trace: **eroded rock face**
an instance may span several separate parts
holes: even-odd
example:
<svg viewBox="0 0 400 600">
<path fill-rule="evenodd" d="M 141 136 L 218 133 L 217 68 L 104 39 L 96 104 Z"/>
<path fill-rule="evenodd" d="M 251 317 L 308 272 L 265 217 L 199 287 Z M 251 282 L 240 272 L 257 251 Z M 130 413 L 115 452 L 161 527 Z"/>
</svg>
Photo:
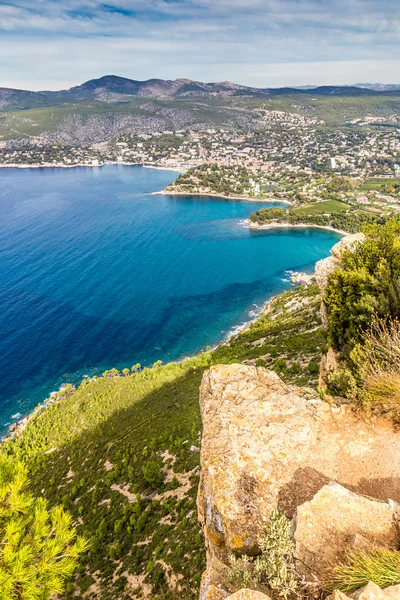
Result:
<svg viewBox="0 0 400 600">
<path fill-rule="evenodd" d="M 294 529 L 293 534 L 295 545 L 296 570 L 310 580 L 315 574 L 318 578 L 330 564 L 331 566 L 343 551 L 355 545 L 369 547 L 374 544 L 390 547 L 394 547 L 397 540 L 397 532 L 392 509 L 387 503 L 362 496 L 350 491 L 336 482 L 324 486 L 310 501 L 303 504 L 297 508 L 294 520 Z"/>
<path fill-rule="evenodd" d="M 327 484 L 334 480 L 352 491 L 385 501 L 389 498 L 400 501 L 400 436 L 394 432 L 390 423 L 384 420 L 369 423 L 359 419 L 349 406 L 332 408 L 318 398 L 313 391 L 284 384 L 276 374 L 263 368 L 241 365 L 222 365 L 212 367 L 203 377 L 200 393 L 200 402 L 204 429 L 201 456 L 202 471 L 198 499 L 199 517 L 204 529 L 207 549 L 208 568 L 202 582 L 223 588 L 230 553 L 255 555 L 258 551 L 257 540 L 273 509 L 277 508 L 290 517 L 294 517 L 297 507 L 310 500 Z"/>
</svg>

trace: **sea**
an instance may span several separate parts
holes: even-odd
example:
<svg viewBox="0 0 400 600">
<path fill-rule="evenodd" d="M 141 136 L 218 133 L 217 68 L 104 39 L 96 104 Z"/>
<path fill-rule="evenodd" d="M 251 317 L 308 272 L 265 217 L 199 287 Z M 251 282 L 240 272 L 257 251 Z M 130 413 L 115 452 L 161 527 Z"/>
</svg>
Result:
<svg viewBox="0 0 400 600">
<path fill-rule="evenodd" d="M 145 367 L 158 360 L 166 362 L 193 355 L 223 340 L 255 318 L 269 298 L 291 287 L 290 271 L 312 271 L 317 260 L 327 256 L 339 237 L 336 233 L 318 229 L 251 231 L 243 224 L 253 210 L 272 205 L 264 202 L 232 201 L 214 197 L 153 195 L 177 178 L 178 173 L 137 166 L 108 165 L 98 168 L 0 168 L 0 428 L 2 432 L 67 382 L 76 383 L 114 367 L 121 369 L 139 363 Z"/>
</svg>

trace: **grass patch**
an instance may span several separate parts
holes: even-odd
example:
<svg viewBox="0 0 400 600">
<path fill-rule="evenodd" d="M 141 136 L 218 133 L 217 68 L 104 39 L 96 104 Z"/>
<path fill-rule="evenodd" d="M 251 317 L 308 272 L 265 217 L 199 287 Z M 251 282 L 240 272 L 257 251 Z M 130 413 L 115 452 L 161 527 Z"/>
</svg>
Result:
<svg viewBox="0 0 400 600">
<path fill-rule="evenodd" d="M 383 548 L 377 547 L 361 550 L 354 550 L 347 554 L 341 562 L 334 567 L 324 587 L 329 591 L 337 589 L 345 593 L 350 593 L 366 585 L 371 581 L 380 587 L 383 588 L 400 583 L 400 552 Z"/>
<path fill-rule="evenodd" d="M 305 205 L 298 208 L 294 208 L 293 211 L 298 214 L 317 214 L 321 213 L 328 214 L 333 214 L 346 211 L 350 209 L 350 206 L 340 201 L 334 200 L 329 200 L 327 201 L 319 202 Z"/>
<path fill-rule="evenodd" d="M 396 184 L 400 184 L 400 179 L 396 178 L 371 178 L 366 181 L 357 188 L 360 191 L 379 191 L 384 190 L 385 186 Z"/>
</svg>

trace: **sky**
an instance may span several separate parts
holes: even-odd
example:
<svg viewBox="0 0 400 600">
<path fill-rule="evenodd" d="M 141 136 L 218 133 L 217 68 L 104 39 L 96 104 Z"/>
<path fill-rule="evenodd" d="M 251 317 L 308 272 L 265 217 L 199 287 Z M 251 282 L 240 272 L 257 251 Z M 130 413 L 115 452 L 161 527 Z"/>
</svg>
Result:
<svg viewBox="0 0 400 600">
<path fill-rule="evenodd" d="M 202 81 L 233 81 L 241 84 L 262 87 L 343 84 L 367 82 L 400 83 L 400 0 L 35 0 L 0 0 L 0 86 L 36 90 L 64 89 L 104 75 L 113 74 L 140 80 L 154 78 L 174 79 L 182 77 Z"/>
</svg>

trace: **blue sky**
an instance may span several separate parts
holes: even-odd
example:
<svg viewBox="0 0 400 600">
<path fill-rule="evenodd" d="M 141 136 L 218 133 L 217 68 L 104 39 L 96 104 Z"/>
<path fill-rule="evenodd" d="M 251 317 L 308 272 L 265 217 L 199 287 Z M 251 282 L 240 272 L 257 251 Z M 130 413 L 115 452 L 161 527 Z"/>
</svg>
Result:
<svg viewBox="0 0 400 600">
<path fill-rule="evenodd" d="M 56 89 L 65 88 L 105 74 L 115 74 L 136 79 L 158 77 L 172 79 L 183 77 L 205 81 L 229 80 L 248 85 L 271 87 L 290 85 L 374 82 L 400 83 L 400 0 L 104 0 L 0 0 L 0 86 L 36 89 Z"/>
</svg>

